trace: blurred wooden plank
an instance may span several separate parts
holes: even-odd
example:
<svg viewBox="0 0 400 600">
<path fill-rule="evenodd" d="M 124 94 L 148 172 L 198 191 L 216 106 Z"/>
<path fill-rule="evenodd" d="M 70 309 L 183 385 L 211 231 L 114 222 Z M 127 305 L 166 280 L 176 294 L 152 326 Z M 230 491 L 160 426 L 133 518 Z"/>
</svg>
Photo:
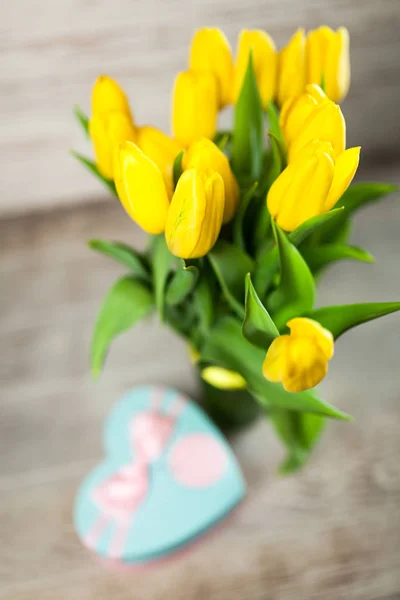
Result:
<svg viewBox="0 0 400 600">
<path fill-rule="evenodd" d="M 350 3 L 345 0 L 304 0 L 300 3 L 295 0 L 252 0 L 251 4 L 236 0 L 190 0 L 183 10 L 181 0 L 151 0 L 147 2 L 120 0 L 117 4 L 87 0 L 68 0 L 44 4 L 38 1 L 16 0 L 0 7 L 0 70 L 0 117 L 2 124 L 0 151 L 3 166 L 0 184 L 0 213 L 10 213 L 33 208 L 80 202 L 98 196 L 98 184 L 67 154 L 70 147 L 90 152 L 72 118 L 71 107 L 75 102 L 88 109 L 91 84 L 101 71 L 116 77 L 129 92 L 136 117 L 139 123 L 151 123 L 169 130 L 170 95 L 174 74 L 185 67 L 188 44 L 194 28 L 204 25 L 216 25 L 224 28 L 233 44 L 240 27 L 261 27 L 267 29 L 281 47 L 299 25 L 309 28 L 325 23 L 335 27 L 345 24 L 351 30 L 353 83 L 349 99 L 344 104 L 350 143 L 363 146 L 363 155 L 383 161 L 398 153 L 400 82 L 399 62 L 400 42 L 398 31 L 400 20 L 399 0 L 360 0 Z"/>
<path fill-rule="evenodd" d="M 330 422 L 326 433 L 308 467 L 293 478 L 279 478 L 274 473 L 283 451 L 264 420 L 231 441 L 250 487 L 246 501 L 225 527 L 178 559 L 149 571 L 116 574 L 103 569 L 80 545 L 72 528 L 72 505 L 79 482 L 102 455 L 101 426 L 113 403 L 126 389 L 138 383 L 157 382 L 172 385 L 196 397 L 199 391 L 182 342 L 153 319 L 115 341 L 100 383 L 91 382 L 87 364 L 87 350 L 94 316 L 103 294 L 122 270 L 104 257 L 89 252 L 83 243 L 88 236 L 122 239 L 140 247 L 145 240 L 116 202 L 76 210 L 64 210 L 44 216 L 0 221 L 0 378 L 1 382 L 0 433 L 0 600 L 107 600 L 157 600 L 162 598 L 226 600 L 261 599 L 298 600 L 393 600 L 400 596 L 400 531 L 397 525 L 400 503 L 398 354 L 399 316 L 393 315 L 354 331 L 339 341 L 329 375 L 322 385 L 325 398 L 355 416 L 355 423 Z M 356 218 L 353 242 L 366 246 L 377 257 L 377 265 L 343 263 L 330 270 L 320 289 L 320 304 L 368 300 L 392 300 L 400 298 L 398 266 L 400 214 L 398 193 L 385 203 L 367 209 Z M 399 180 L 395 171 L 370 174 L 371 179 Z"/>
</svg>

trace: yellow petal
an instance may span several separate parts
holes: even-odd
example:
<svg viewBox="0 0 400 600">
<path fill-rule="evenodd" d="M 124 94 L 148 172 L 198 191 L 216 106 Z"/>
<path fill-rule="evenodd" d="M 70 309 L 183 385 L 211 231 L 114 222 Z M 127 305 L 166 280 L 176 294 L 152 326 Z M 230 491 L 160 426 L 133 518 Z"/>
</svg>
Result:
<svg viewBox="0 0 400 600">
<path fill-rule="evenodd" d="M 206 71 L 189 70 L 178 74 L 175 80 L 173 95 L 172 120 L 172 128 L 175 137 L 180 144 L 187 146 L 202 137 L 213 138 L 216 131 L 217 116 L 219 103 L 217 81 L 213 73 Z"/>
<path fill-rule="evenodd" d="M 96 81 L 92 91 L 92 115 L 103 115 L 110 112 L 117 112 L 124 113 L 133 123 L 133 117 L 130 110 L 128 99 L 118 83 L 111 78 L 105 75 L 100 75 Z"/>
<path fill-rule="evenodd" d="M 287 111 L 286 120 L 283 126 L 282 132 L 287 146 L 295 139 L 310 114 L 314 111 L 317 106 L 317 103 L 312 96 L 305 94 L 301 94 L 292 104 L 291 109 Z"/>
<path fill-rule="evenodd" d="M 307 118 L 297 136 L 292 142 L 289 148 L 288 155 L 289 162 L 293 161 L 297 153 L 309 142 L 314 139 L 318 139 L 322 141 L 326 141 L 331 143 L 336 157 L 345 150 L 346 138 L 346 128 L 344 118 L 339 106 L 330 101 L 326 101 L 317 106 Z"/>
<path fill-rule="evenodd" d="M 313 97 L 316 102 L 318 105 L 320 104 L 327 99 L 327 96 L 322 89 L 319 84 L 309 84 L 307 85 L 306 86 L 306 93 Z"/>
<path fill-rule="evenodd" d="M 201 171 L 210 169 L 219 173 L 223 179 L 225 191 L 225 205 L 223 222 L 226 223 L 231 220 L 236 213 L 239 201 L 239 187 L 235 177 L 231 169 L 228 159 L 222 151 L 210 140 L 206 138 L 202 138 L 191 145 L 185 154 L 183 164 L 185 169 L 195 168 Z"/>
<path fill-rule="evenodd" d="M 306 86 L 306 91 L 298 97 L 289 99 L 285 103 L 282 108 L 280 116 L 280 126 L 287 145 L 296 137 L 301 130 L 306 120 L 316 107 L 327 101 L 327 97 L 319 86 L 314 84 Z"/>
<path fill-rule="evenodd" d="M 219 100 L 220 109 L 231 102 L 231 89 L 234 70 L 233 62 L 230 45 L 227 39 L 221 30 L 217 28 L 203 28 L 196 31 L 193 37 L 190 50 L 189 65 L 189 69 L 209 71 L 214 74 L 218 82 Z"/>
<path fill-rule="evenodd" d="M 173 177 L 172 173 L 174 160 L 182 148 L 177 142 L 156 128 L 149 126 L 145 126 L 137 128 L 137 138 L 136 143 L 140 148 L 158 167 L 162 173 L 169 197 L 172 198 L 173 188 Z"/>
<path fill-rule="evenodd" d="M 334 35 L 327 52 L 326 62 L 325 77 L 326 94 L 332 100 L 336 102 L 341 102 L 347 94 L 350 86 L 350 67 L 349 34 L 348 29 L 341 27 Z"/>
<path fill-rule="evenodd" d="M 296 162 L 308 159 L 314 156 L 318 153 L 323 152 L 329 155 L 334 162 L 335 156 L 331 142 L 326 141 L 322 141 L 318 139 L 313 139 L 304 146 L 297 154 L 295 158 Z"/>
<path fill-rule="evenodd" d="M 130 142 L 125 142 L 117 148 L 114 158 L 114 175 L 116 187 L 119 197 L 126 211 L 137 224 L 148 233 L 157 234 L 164 233 L 169 203 L 166 187 L 161 172 L 154 162 L 143 153 L 138 146 Z"/>
<path fill-rule="evenodd" d="M 335 163 L 334 175 L 331 187 L 326 201 L 324 205 L 324 211 L 329 211 L 336 203 L 338 201 L 349 186 L 358 168 L 361 147 L 354 147 L 347 150 L 338 156 Z"/>
<path fill-rule="evenodd" d="M 325 26 L 323 26 L 318 29 L 312 31 L 308 34 L 306 42 L 306 75 L 307 83 L 313 83 L 321 85 L 322 81 L 326 76 L 326 60 L 329 46 L 331 45 L 334 35 L 333 30 Z"/>
<path fill-rule="evenodd" d="M 269 191 L 267 198 L 267 205 L 271 215 L 282 229 L 286 231 L 292 231 L 311 217 L 322 214 L 324 204 L 333 180 L 334 166 L 331 156 L 325 152 L 323 146 L 304 158 L 300 157 L 286 168 L 275 181 Z"/>
<path fill-rule="evenodd" d="M 294 319 L 287 324 L 291 326 L 291 335 L 284 335 L 275 339 L 268 350 L 263 366 L 263 375 L 272 382 L 282 382 L 283 387 L 289 392 L 299 392 L 313 387 L 319 383 L 326 374 L 328 369 L 327 363 L 333 352 L 333 342 L 330 337 L 331 334 L 322 328 L 318 329 L 314 322 L 307 319 Z M 299 332 L 305 334 L 300 336 Z"/>
<path fill-rule="evenodd" d="M 290 40 L 287 46 L 280 51 L 278 57 L 278 79 L 277 98 L 279 105 L 283 105 L 285 101 L 289 98 L 297 96 L 303 92 L 305 84 L 305 35 L 303 29 L 299 29 Z"/>
<path fill-rule="evenodd" d="M 289 335 L 283 335 L 275 339 L 269 347 L 262 367 L 262 371 L 265 378 L 272 382 L 282 382 L 286 375 L 288 364 L 288 349 L 290 342 Z"/>
<path fill-rule="evenodd" d="M 114 112 L 101 115 L 99 114 L 92 117 L 89 122 L 89 132 L 93 143 L 97 166 L 102 175 L 109 179 L 113 179 L 113 157 L 116 146 L 125 141 L 134 141 L 136 133 L 133 125 L 129 117 L 123 113 Z"/>
<path fill-rule="evenodd" d="M 285 130 L 284 129 L 286 125 L 287 119 L 291 111 L 297 100 L 297 97 L 291 97 L 286 100 L 281 108 L 279 118 L 279 123 L 281 130 Z"/>
<path fill-rule="evenodd" d="M 287 353 L 288 367 L 282 382 L 284 389 L 289 392 L 300 392 L 314 387 L 326 376 L 328 369 L 328 362 L 320 347 L 311 340 L 307 338 L 293 338 L 290 335 L 290 344 L 288 344 L 288 355 Z"/>
<path fill-rule="evenodd" d="M 215 172 L 201 172 L 193 168 L 185 171 L 181 176 L 175 190 L 168 213 L 165 232 L 167 244 L 172 254 L 185 259 L 202 257 L 213 247 L 218 237 L 222 223 L 224 208 L 224 184 L 221 176 Z"/>
<path fill-rule="evenodd" d="M 326 359 L 328 360 L 332 358 L 334 351 L 334 341 L 332 333 L 327 329 L 323 327 L 316 321 L 302 317 L 298 317 L 290 320 L 287 324 L 291 332 L 291 336 L 296 337 L 306 337 L 314 341 L 321 349 Z"/>
<path fill-rule="evenodd" d="M 246 381 L 239 373 L 221 367 L 213 366 L 205 367 L 201 372 L 201 376 L 204 381 L 217 388 L 223 390 L 245 389 L 248 386 Z"/>
<path fill-rule="evenodd" d="M 252 51 L 253 67 L 263 105 L 266 107 L 269 101 L 274 97 L 276 88 L 277 58 L 277 53 L 275 45 L 271 37 L 264 30 L 242 30 L 239 35 L 238 42 L 235 74 L 234 95 L 234 102 L 236 102 L 241 91 L 245 74 L 249 63 L 250 51 Z"/>
</svg>

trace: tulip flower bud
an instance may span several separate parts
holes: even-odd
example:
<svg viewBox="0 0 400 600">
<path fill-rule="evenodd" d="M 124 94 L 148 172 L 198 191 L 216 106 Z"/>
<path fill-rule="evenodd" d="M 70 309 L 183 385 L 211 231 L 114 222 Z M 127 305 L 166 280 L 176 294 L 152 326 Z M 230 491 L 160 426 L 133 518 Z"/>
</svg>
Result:
<svg viewBox="0 0 400 600">
<path fill-rule="evenodd" d="M 117 112 L 111 112 L 109 113 L 97 114 L 92 117 L 89 122 L 89 132 L 93 143 L 97 166 L 101 174 L 108 179 L 113 179 L 113 162 L 115 147 L 122 142 L 135 140 L 135 131 L 131 120 L 125 113 Z"/>
<path fill-rule="evenodd" d="M 114 173 L 115 183 L 118 195 L 127 213 L 144 231 L 154 234 L 164 233 L 167 214 L 169 206 L 169 199 L 161 171 L 154 162 L 143 153 L 137 145 L 131 142 L 124 142 L 117 147 L 114 158 Z"/>
<path fill-rule="evenodd" d="M 234 92 L 234 102 L 236 102 L 240 94 L 249 61 L 250 51 L 252 51 L 253 67 L 259 91 L 263 106 L 266 107 L 275 94 L 276 88 L 277 61 L 278 59 L 275 45 L 271 37 L 265 32 L 261 30 L 242 30 L 239 36 L 237 53 L 235 77 Z"/>
<path fill-rule="evenodd" d="M 306 91 L 298 97 L 292 98 L 287 100 L 281 109 L 279 122 L 282 133 L 287 146 L 295 139 L 309 115 L 323 102 L 328 99 L 322 90 L 318 85 L 314 84 L 306 86 Z"/>
<path fill-rule="evenodd" d="M 334 341 L 332 333 L 317 322 L 307 318 L 293 318 L 287 324 L 290 330 L 290 335 L 282 335 L 274 340 L 268 350 L 263 365 L 263 373 L 265 378 L 273 382 L 281 382 L 285 390 L 289 392 L 300 392 L 316 386 L 325 376 L 328 370 L 328 361 L 332 358 L 334 351 Z"/>
<path fill-rule="evenodd" d="M 200 171 L 212 170 L 218 172 L 223 179 L 225 191 L 225 206 L 223 220 L 224 223 L 230 222 L 237 210 L 239 201 L 239 187 L 228 160 L 224 153 L 210 140 L 206 138 L 202 138 L 190 146 L 183 159 L 183 165 L 185 169 L 195 168 Z"/>
<path fill-rule="evenodd" d="M 299 29 L 293 36 L 286 47 L 281 50 L 278 55 L 278 75 L 277 98 L 278 103 L 281 107 L 287 99 L 297 96 L 303 92 L 305 85 L 305 35 L 303 29 Z"/>
<path fill-rule="evenodd" d="M 213 138 L 216 131 L 218 108 L 218 93 L 217 80 L 211 72 L 205 71 L 189 70 L 178 74 L 175 80 L 173 96 L 172 121 L 172 127 L 174 135 L 178 142 L 185 146 L 190 144 L 202 137 Z"/>
<path fill-rule="evenodd" d="M 234 71 L 233 61 L 229 42 L 221 30 L 217 28 L 203 28 L 196 31 L 193 37 L 190 50 L 189 63 L 190 70 L 201 70 L 208 71 L 214 74 L 218 83 L 219 103 L 219 107 L 222 108 L 231 102 L 231 89 Z"/>
<path fill-rule="evenodd" d="M 176 187 L 168 212 L 165 232 L 167 245 L 172 254 L 185 259 L 202 257 L 213 247 L 219 235 L 222 224 L 224 209 L 224 186 L 222 178 L 218 173 L 210 171 L 201 171 L 193 168 L 185 171 L 181 176 Z"/>
<path fill-rule="evenodd" d="M 293 231 L 300 225 L 312 217 L 328 212 L 337 202 L 350 184 L 358 167 L 360 148 L 351 148 L 336 157 L 331 143 L 313 139 L 296 157 L 286 168 L 273 183 L 268 193 L 267 200 L 268 209 L 272 217 L 284 231 Z"/>
<path fill-rule="evenodd" d="M 145 155 L 155 163 L 162 173 L 167 190 L 170 199 L 172 197 L 173 189 L 173 177 L 172 173 L 174 160 L 182 149 L 180 145 L 174 140 L 156 128 L 149 126 L 145 126 L 137 128 L 137 138 L 136 143 Z"/>
<path fill-rule="evenodd" d="M 323 82 L 326 94 L 333 102 L 339 102 L 344 99 L 348 92 L 350 84 L 349 34 L 346 28 L 339 28 L 336 32 L 325 26 L 310 32 L 307 37 L 306 46 L 306 79 L 308 83 L 315 83 L 319 85 Z"/>
<path fill-rule="evenodd" d="M 344 151 L 346 144 L 346 126 L 344 118 L 340 108 L 338 105 L 329 100 L 326 100 L 321 102 L 313 108 L 308 116 L 300 126 L 301 120 L 295 116 L 294 119 L 299 127 L 295 126 L 296 135 L 289 145 L 288 150 L 288 161 L 292 162 L 298 153 L 311 141 L 315 139 L 330 142 L 336 157 Z"/>
<path fill-rule="evenodd" d="M 96 81 L 92 93 L 92 116 L 108 114 L 110 112 L 117 112 L 125 114 L 133 123 L 133 118 L 130 109 L 128 100 L 125 94 L 118 84 L 111 78 L 102 74 Z"/>
</svg>

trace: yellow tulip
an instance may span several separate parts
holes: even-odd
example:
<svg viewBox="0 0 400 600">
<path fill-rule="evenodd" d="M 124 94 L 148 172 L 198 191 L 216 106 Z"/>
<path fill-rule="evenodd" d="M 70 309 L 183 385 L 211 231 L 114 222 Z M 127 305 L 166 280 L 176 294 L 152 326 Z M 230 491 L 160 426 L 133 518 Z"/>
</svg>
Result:
<svg viewBox="0 0 400 600">
<path fill-rule="evenodd" d="M 282 335 L 274 340 L 268 350 L 263 365 L 263 373 L 265 378 L 273 382 L 281 382 L 285 390 L 289 392 L 300 392 L 316 386 L 325 376 L 328 370 L 328 361 L 332 358 L 334 351 L 334 342 L 332 333 L 313 320 L 306 318 L 295 318 L 286 323 L 290 330 L 290 335 Z"/>
<path fill-rule="evenodd" d="M 220 109 L 231 102 L 231 89 L 234 70 L 233 62 L 230 45 L 227 39 L 221 30 L 217 28 L 203 28 L 196 31 L 193 37 L 190 50 L 189 61 L 189 68 L 192 70 L 201 70 L 208 71 L 214 74 L 218 82 L 219 102 Z"/>
<path fill-rule="evenodd" d="M 164 232 L 169 204 L 169 200 L 162 173 L 155 163 L 143 153 L 137 145 L 131 142 L 124 142 L 117 147 L 114 158 L 114 173 L 115 183 L 118 195 L 127 213 L 142 229 L 149 233 L 158 234 Z"/>
<path fill-rule="evenodd" d="M 167 244 L 172 254 L 185 259 L 202 257 L 213 247 L 218 237 L 222 224 L 224 209 L 224 186 L 222 178 L 218 173 L 210 171 L 201 171 L 193 168 L 185 171 L 181 176 L 176 187 L 168 212 L 165 231 Z"/>
<path fill-rule="evenodd" d="M 293 128 L 289 133 L 290 140 L 288 148 L 288 163 L 292 162 L 300 151 L 311 141 L 315 139 L 328 142 L 332 145 L 333 151 L 335 156 L 339 156 L 345 149 L 346 145 L 346 124 L 343 115 L 339 106 L 326 98 L 313 108 L 303 122 L 301 114 L 292 114 L 292 121 L 291 125 Z M 293 139 L 290 136 L 293 136 L 293 131 L 297 132 Z M 288 128 L 286 126 L 286 136 L 288 132 Z"/>
<path fill-rule="evenodd" d="M 180 145 L 174 140 L 156 128 L 149 126 L 144 126 L 137 129 L 137 136 L 136 143 L 146 156 L 147 156 L 155 163 L 162 173 L 169 197 L 172 198 L 173 188 L 173 164 L 176 157 L 182 149 Z"/>
<path fill-rule="evenodd" d="M 280 113 L 279 123 L 285 141 L 287 146 L 295 139 L 309 115 L 315 110 L 315 108 L 328 99 L 319 86 L 315 84 L 306 86 L 306 91 L 297 97 L 288 99 L 283 106 Z"/>
<path fill-rule="evenodd" d="M 231 390 L 244 389 L 248 386 L 246 380 L 237 372 L 216 366 L 207 366 L 201 372 L 202 379 L 212 386 L 222 390 Z"/>
<path fill-rule="evenodd" d="M 97 166 L 102 175 L 109 179 L 113 179 L 113 160 L 115 147 L 122 142 L 135 140 L 135 130 L 131 120 L 125 113 L 117 112 L 110 112 L 108 113 L 94 115 L 89 122 L 89 132 L 93 143 Z"/>
<path fill-rule="evenodd" d="M 218 172 L 223 179 L 225 191 L 225 205 L 223 221 L 225 223 L 229 222 L 236 213 L 239 202 L 239 187 L 228 160 L 224 153 L 210 140 L 206 138 L 202 138 L 190 146 L 183 159 L 183 167 L 186 169 L 195 168 L 200 171 L 209 169 Z"/>
<path fill-rule="evenodd" d="M 217 81 L 213 73 L 207 71 L 189 70 L 178 74 L 175 80 L 173 95 L 172 120 L 172 127 L 174 135 L 178 142 L 185 146 L 190 144 L 202 137 L 213 138 L 216 131 L 217 118 L 219 101 Z"/>
<path fill-rule="evenodd" d="M 250 56 L 250 51 L 252 51 L 253 67 L 262 103 L 266 107 L 270 100 L 274 97 L 276 89 L 277 64 L 278 58 L 275 45 L 271 37 L 265 32 L 261 30 L 242 30 L 239 36 L 236 63 L 234 93 L 234 102 L 236 102 L 241 91 Z"/>
<path fill-rule="evenodd" d="M 350 84 L 349 34 L 346 28 L 339 28 L 336 32 L 328 27 L 324 26 L 312 31 L 307 35 L 306 48 L 306 78 L 308 83 L 317 83 L 319 86 L 323 80 L 327 96 L 335 102 L 339 102 L 344 99 L 348 92 Z"/>
<path fill-rule="evenodd" d="M 272 217 L 282 229 L 290 232 L 310 218 L 328 212 L 337 202 L 350 184 L 358 167 L 360 147 L 351 148 L 336 156 L 331 144 L 327 142 L 313 139 L 296 157 L 279 176 L 272 185 L 267 196 L 267 207 Z"/>
<path fill-rule="evenodd" d="M 96 81 L 92 93 L 92 115 L 103 115 L 112 112 L 124 113 L 129 119 L 133 120 L 127 97 L 119 85 L 111 78 L 102 74 Z"/>
<path fill-rule="evenodd" d="M 278 55 L 278 69 L 277 100 L 281 107 L 287 99 L 297 96 L 303 92 L 305 84 L 305 34 L 303 29 L 299 29 L 293 36 L 285 48 L 280 51 Z"/>
</svg>

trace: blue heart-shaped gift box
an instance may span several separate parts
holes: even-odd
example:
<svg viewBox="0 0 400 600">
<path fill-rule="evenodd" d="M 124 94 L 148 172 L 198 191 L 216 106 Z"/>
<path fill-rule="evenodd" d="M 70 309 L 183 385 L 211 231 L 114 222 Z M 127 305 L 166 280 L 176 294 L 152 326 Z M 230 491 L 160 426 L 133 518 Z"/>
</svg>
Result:
<svg viewBox="0 0 400 600">
<path fill-rule="evenodd" d="M 88 475 L 77 494 L 74 517 L 76 530 L 83 543 L 101 557 L 130 565 L 142 564 L 162 558 L 192 541 L 223 519 L 244 498 L 245 486 L 240 469 L 230 447 L 216 427 L 196 404 L 175 390 L 152 386 L 131 389 L 116 405 L 105 425 L 106 459 Z"/>
</svg>

